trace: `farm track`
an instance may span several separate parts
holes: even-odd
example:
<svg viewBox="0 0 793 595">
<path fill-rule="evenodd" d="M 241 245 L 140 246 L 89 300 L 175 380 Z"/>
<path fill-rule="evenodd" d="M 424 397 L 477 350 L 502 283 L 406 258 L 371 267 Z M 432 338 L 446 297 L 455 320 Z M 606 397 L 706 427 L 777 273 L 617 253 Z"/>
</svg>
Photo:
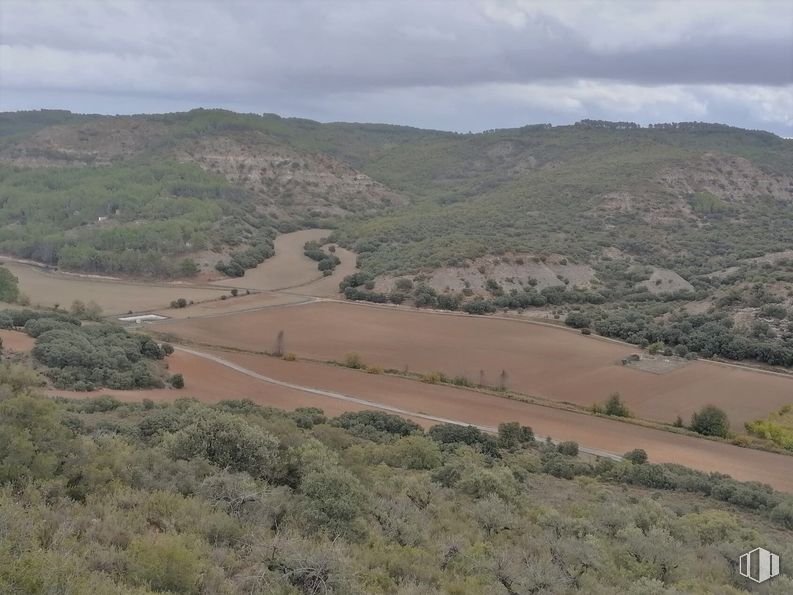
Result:
<svg viewBox="0 0 793 595">
<path fill-rule="evenodd" d="M 445 423 L 463 426 L 473 426 L 485 432 L 497 434 L 498 428 L 494 426 L 487 426 L 465 421 L 456 420 L 409 410 L 379 402 L 365 399 L 348 394 L 305 386 L 279 380 L 256 372 L 219 356 L 175 345 L 175 349 L 229 368 L 254 379 L 277 386 L 310 394 L 355 404 L 365 408 L 385 411 L 393 414 L 430 421 L 436 423 Z M 600 449 L 580 446 L 580 451 L 596 456 L 619 460 L 623 459 L 620 455 Z M 537 435 L 536 440 L 545 440 L 545 437 Z"/>
</svg>

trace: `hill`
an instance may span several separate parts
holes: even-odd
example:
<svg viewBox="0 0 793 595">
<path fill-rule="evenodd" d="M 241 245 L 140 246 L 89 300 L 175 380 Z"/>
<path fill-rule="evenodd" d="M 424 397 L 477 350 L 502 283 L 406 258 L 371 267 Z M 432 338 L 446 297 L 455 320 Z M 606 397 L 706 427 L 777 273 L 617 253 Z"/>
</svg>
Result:
<svg viewBox="0 0 793 595">
<path fill-rule="evenodd" d="M 438 425 L 426 431 L 410 421 L 379 412 L 347 413 L 329 420 L 320 409 L 280 410 L 261 408 L 248 401 L 225 401 L 211 407 L 186 398 L 172 404 L 124 403 L 108 396 L 79 400 L 47 400 L 35 394 L 39 380 L 33 371 L 7 361 L 0 369 L 0 447 L 0 588 L 1 592 L 128 593 L 273 593 L 317 595 L 335 593 L 619 593 L 746 592 L 752 587 L 736 573 L 738 555 L 761 544 L 788 560 L 792 554 L 793 500 L 760 484 L 742 484 L 719 474 L 707 475 L 678 466 L 647 463 L 642 452 L 631 452 L 624 461 L 580 459 L 576 443 L 536 444 L 529 428 L 504 423 L 494 437 L 468 426 Z M 789 592 L 793 579 L 784 566 L 768 592 Z"/>
<path fill-rule="evenodd" d="M 332 240 L 358 253 L 359 273 L 344 284 L 348 299 L 403 302 L 481 314 L 501 309 L 565 319 L 573 312 L 572 325 L 645 345 L 662 342 L 665 350 L 793 366 L 793 261 L 790 251 L 793 216 L 793 142 L 765 132 L 704 123 L 661 124 L 643 128 L 630 123 L 583 121 L 571 126 L 536 125 L 469 135 L 386 125 L 332 123 L 212 110 L 176 114 L 114 117 L 73 115 L 67 112 L 24 112 L 0 116 L 0 252 L 72 270 L 128 275 L 187 277 L 209 270 L 237 276 L 271 256 L 276 233 L 317 226 L 335 228 Z M 696 341 L 683 340 L 696 329 L 705 329 Z M 319 259 L 327 257 L 315 245 L 308 251 Z"/>
</svg>

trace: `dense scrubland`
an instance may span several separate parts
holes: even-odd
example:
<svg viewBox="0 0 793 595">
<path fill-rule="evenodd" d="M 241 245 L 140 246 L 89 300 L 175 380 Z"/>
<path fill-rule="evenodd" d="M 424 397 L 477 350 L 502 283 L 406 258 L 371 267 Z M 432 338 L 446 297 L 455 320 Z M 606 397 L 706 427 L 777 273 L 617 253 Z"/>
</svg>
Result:
<svg viewBox="0 0 793 595">
<path fill-rule="evenodd" d="M 34 394 L 40 378 L 19 364 L 0 366 L 0 524 L 0 588 L 3 592 L 226 593 L 611 593 L 742 592 L 750 586 L 737 574 L 736 557 L 760 543 L 789 559 L 793 526 L 793 500 L 759 484 L 741 484 L 718 474 L 707 475 L 674 465 L 652 465 L 641 450 L 629 453 L 623 462 L 580 460 L 576 443 L 536 444 L 531 429 L 507 422 L 494 437 L 470 427 L 439 425 L 426 432 L 411 422 L 379 412 L 348 413 L 330 420 L 319 409 L 272 410 L 244 401 L 226 401 L 210 407 L 185 398 L 168 405 L 122 403 L 108 396 L 84 400 L 46 399 Z M 772 587 L 782 593 L 793 586 L 785 565 Z"/>
</svg>

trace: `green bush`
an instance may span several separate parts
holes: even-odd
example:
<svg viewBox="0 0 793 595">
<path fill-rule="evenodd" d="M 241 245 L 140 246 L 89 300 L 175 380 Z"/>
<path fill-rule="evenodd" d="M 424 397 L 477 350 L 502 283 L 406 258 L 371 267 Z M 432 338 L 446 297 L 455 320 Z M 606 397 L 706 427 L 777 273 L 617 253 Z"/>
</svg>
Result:
<svg viewBox="0 0 793 595">
<path fill-rule="evenodd" d="M 556 451 L 561 454 L 566 456 L 577 457 L 579 450 L 579 446 L 577 442 L 571 441 L 566 441 L 564 442 L 560 442 L 556 447 Z"/>
<path fill-rule="evenodd" d="M 647 452 L 642 449 L 635 449 L 626 453 L 623 458 L 635 464 L 645 464 L 648 460 Z"/>
<path fill-rule="evenodd" d="M 729 423 L 727 415 L 724 411 L 717 407 L 712 405 L 706 405 L 697 412 L 692 415 L 690 429 L 698 433 L 708 436 L 727 437 L 729 433 Z"/>
</svg>

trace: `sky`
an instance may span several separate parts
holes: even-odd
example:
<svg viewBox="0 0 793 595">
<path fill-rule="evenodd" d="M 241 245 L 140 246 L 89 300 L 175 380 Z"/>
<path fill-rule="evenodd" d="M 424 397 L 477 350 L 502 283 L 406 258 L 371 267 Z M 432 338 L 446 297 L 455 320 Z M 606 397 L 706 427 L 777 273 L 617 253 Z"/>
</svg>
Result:
<svg viewBox="0 0 793 595">
<path fill-rule="evenodd" d="M 586 118 L 640 122 L 701 121 L 724 123 L 793 137 L 793 0 L 590 1 L 478 0 L 0 0 L 0 111 L 55 108 L 84 113 L 125 114 L 183 111 L 197 107 L 220 107 L 239 111 L 305 117 L 322 121 L 382 122 L 465 132 L 540 123 L 567 124 Z"/>
</svg>

